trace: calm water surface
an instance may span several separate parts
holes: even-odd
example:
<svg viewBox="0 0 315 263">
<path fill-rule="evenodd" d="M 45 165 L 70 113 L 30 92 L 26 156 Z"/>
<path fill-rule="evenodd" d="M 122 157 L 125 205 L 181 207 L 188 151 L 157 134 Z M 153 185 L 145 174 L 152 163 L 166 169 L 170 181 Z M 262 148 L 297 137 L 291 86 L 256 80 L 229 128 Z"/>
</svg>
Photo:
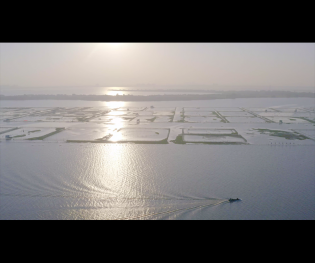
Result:
<svg viewBox="0 0 315 263">
<path fill-rule="evenodd" d="M 85 145 L 51 144 L 1 143 L 0 219 L 127 219 L 137 217 L 147 219 L 315 219 L 315 165 L 314 160 L 315 148 L 311 146 L 240 146 L 174 145 Z M 242 202 L 228 203 L 223 201 L 230 197 L 240 197 Z M 185 210 L 189 208 L 208 204 L 211 206 Z M 172 213 L 166 212 L 183 209 Z"/>
<path fill-rule="evenodd" d="M 315 98 L 256 98 L 248 99 L 244 98 L 245 99 L 225 99 L 211 100 L 197 101 L 199 100 L 191 101 L 164 101 L 132 102 L 110 101 L 112 102 L 98 101 L 81 101 L 69 100 L 71 101 L 63 100 L 26 100 L 16 101 L 12 100 L 4 101 L 0 100 L 0 107 L 100 107 L 104 106 L 115 107 L 148 107 L 152 105 L 156 107 L 246 107 L 280 107 L 278 106 L 287 107 L 314 107 L 315 103 Z"/>
</svg>

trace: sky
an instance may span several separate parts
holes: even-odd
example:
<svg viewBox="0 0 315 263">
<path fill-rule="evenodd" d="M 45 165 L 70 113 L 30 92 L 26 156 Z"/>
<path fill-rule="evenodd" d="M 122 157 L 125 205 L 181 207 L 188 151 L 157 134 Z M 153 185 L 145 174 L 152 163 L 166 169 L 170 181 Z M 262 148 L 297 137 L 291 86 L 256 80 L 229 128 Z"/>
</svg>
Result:
<svg viewBox="0 0 315 263">
<path fill-rule="evenodd" d="M 183 85 L 199 88 L 198 85 L 228 86 L 291 87 L 315 87 L 315 43 L 0 43 L 0 86 L 44 87 L 65 86 L 92 86 L 125 87 L 143 84 L 144 86 Z"/>
</svg>

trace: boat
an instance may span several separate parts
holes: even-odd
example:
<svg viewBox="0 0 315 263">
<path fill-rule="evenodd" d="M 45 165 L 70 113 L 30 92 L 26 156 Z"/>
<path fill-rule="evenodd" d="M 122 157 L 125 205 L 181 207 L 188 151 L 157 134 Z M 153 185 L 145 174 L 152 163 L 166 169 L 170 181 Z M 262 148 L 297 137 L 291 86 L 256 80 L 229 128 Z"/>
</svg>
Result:
<svg viewBox="0 0 315 263">
<path fill-rule="evenodd" d="M 241 200 L 242 199 L 236 198 L 237 199 L 229 198 L 228 202 L 229 200 L 229 202 L 233 202 Z"/>
</svg>

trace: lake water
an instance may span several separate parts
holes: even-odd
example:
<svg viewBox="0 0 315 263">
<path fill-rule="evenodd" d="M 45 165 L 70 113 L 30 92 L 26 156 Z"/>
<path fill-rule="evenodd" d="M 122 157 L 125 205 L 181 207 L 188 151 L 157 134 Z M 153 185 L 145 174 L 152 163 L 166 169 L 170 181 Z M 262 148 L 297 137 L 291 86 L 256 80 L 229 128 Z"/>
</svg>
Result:
<svg viewBox="0 0 315 263">
<path fill-rule="evenodd" d="M 175 219 L 179 220 L 238 219 L 315 219 L 315 147 L 311 145 L 280 146 L 258 145 L 180 145 L 170 144 L 166 145 L 124 144 L 87 144 L 31 143 L 18 142 L 14 143 L 0 143 L 0 220 L 11 219 Z M 270 107 L 288 106 L 315 107 L 314 99 L 300 98 L 291 99 L 246 99 L 180 102 L 111 102 L 65 101 L 0 101 L 0 107 L 44 107 L 111 106 L 115 103 L 121 107 L 127 106 L 186 107 Z M 230 203 L 226 200 L 231 197 L 240 197 L 242 201 Z"/>
<path fill-rule="evenodd" d="M 113 101 L 109 102 L 101 101 L 83 101 L 69 100 L 71 101 L 63 100 L 22 100 L 18 101 L 12 100 L 4 101 L 0 100 L 0 107 L 99 107 L 103 106 L 116 107 L 148 107 L 153 104 L 156 107 L 253 107 L 257 108 L 274 107 L 314 107 L 315 103 L 315 99 L 313 98 L 265 98 L 254 98 L 246 99 L 248 98 L 240 99 L 227 99 L 207 100 L 197 101 L 199 100 L 185 101 L 165 101 L 133 102 Z"/>
<path fill-rule="evenodd" d="M 1 145 L 1 179 L 0 190 L 1 196 L 0 219 L 107 219 L 126 218 L 139 216 L 148 219 L 315 219 L 315 186 L 314 182 L 315 166 L 315 148 L 311 146 L 281 146 L 277 147 L 263 146 L 248 146 L 166 145 L 80 145 L 36 144 L 17 143 L 8 145 Z M 215 206 L 146 217 L 152 213 L 163 212 L 215 203 L 207 198 L 215 198 L 217 202 L 230 197 L 240 197 L 242 202 L 226 203 Z"/>
</svg>

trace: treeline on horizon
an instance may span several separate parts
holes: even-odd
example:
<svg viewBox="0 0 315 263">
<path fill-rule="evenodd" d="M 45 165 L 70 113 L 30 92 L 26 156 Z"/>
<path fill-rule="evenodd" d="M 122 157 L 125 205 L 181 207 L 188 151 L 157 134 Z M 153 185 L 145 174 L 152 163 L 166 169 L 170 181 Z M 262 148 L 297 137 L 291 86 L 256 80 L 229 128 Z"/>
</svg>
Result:
<svg viewBox="0 0 315 263">
<path fill-rule="evenodd" d="M 224 99 L 249 98 L 285 98 L 302 97 L 315 98 L 315 93 L 309 92 L 276 91 L 224 91 L 220 94 L 184 94 L 178 95 L 174 94 L 164 95 L 120 95 L 78 95 L 74 94 L 70 95 L 64 94 L 51 95 L 45 94 L 35 94 L 13 95 L 8 96 L 6 95 L 0 95 L 0 100 L 76 100 L 99 101 L 172 101 L 195 100 L 201 100 Z"/>
</svg>

